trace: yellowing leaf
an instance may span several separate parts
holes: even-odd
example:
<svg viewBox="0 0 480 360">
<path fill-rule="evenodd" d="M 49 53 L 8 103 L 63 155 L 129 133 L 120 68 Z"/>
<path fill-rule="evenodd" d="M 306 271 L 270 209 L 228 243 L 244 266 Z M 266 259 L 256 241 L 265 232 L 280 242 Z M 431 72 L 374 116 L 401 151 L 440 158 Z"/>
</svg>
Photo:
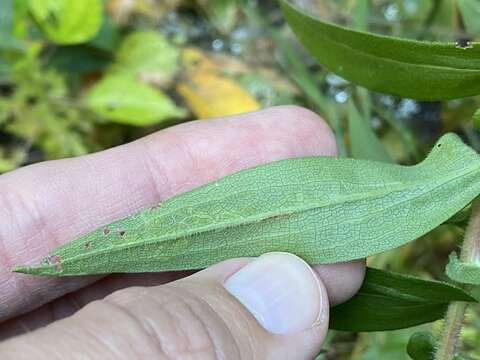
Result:
<svg viewBox="0 0 480 360">
<path fill-rule="evenodd" d="M 246 112 L 258 110 L 261 106 L 255 99 L 236 82 L 232 79 L 222 75 L 217 69 L 214 63 L 204 54 L 198 50 L 194 49 L 185 49 L 182 54 L 183 64 L 185 68 L 185 78 L 179 82 L 176 88 L 179 94 L 183 96 L 191 109 L 198 118 L 208 118 L 231 115 Z"/>
<path fill-rule="evenodd" d="M 179 68 L 179 52 L 177 48 L 169 43 L 167 39 L 160 33 L 156 31 L 138 31 L 130 34 L 126 37 L 116 55 L 116 61 L 110 71 L 124 74 L 128 73 L 138 77 L 144 81 L 150 83 L 160 86 L 166 86 L 172 79 Z"/>
<path fill-rule="evenodd" d="M 101 0 L 28 0 L 28 6 L 30 11 L 42 30 L 46 33 L 51 40 L 60 44 L 72 44 L 85 42 L 93 38 L 99 31 L 103 18 L 103 6 Z"/>
<path fill-rule="evenodd" d="M 111 120 L 120 123 L 139 126 L 145 126 L 155 124 L 167 119 L 180 118 L 186 115 L 185 110 L 176 106 L 169 97 L 159 90 L 138 81 L 133 77 L 126 75 L 108 75 L 95 85 L 87 97 L 87 102 L 90 108 L 98 114 Z"/>
<path fill-rule="evenodd" d="M 194 48 L 184 48 L 181 55 L 182 57 L 182 64 L 186 71 L 190 73 L 211 71 L 212 72 L 216 72 L 215 63 L 211 57 L 204 54 L 201 50 Z"/>
</svg>

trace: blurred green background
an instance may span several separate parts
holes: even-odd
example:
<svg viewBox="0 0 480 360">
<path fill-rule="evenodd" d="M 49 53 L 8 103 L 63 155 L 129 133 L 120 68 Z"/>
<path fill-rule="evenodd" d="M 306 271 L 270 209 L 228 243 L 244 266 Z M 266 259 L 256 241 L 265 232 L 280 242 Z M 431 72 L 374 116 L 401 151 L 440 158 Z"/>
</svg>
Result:
<svg viewBox="0 0 480 360">
<path fill-rule="evenodd" d="M 480 151 L 480 136 L 472 124 L 472 114 L 480 105 L 479 97 L 443 102 L 422 102 L 369 92 L 346 81 L 323 68 L 300 46 L 286 24 L 275 0 L 43 0 L 1 0 L 0 5 L 0 173 L 40 161 L 81 155 L 128 142 L 168 126 L 196 119 L 216 117 L 283 104 L 299 104 L 320 113 L 335 131 L 341 155 L 412 164 L 422 159 L 435 140 L 444 132 L 454 131 L 475 148 Z M 480 1 L 446 0 L 297 0 L 297 4 L 324 19 L 361 30 L 421 40 L 452 41 L 480 37 Z M 431 233 L 393 253 L 382 254 L 369 260 L 371 266 L 440 279 L 448 254 L 456 248 L 463 234 L 464 221 L 453 224 L 444 224 Z M 405 346 L 409 336 L 419 328 L 391 332 L 360 334 L 331 332 L 320 359 L 406 359 Z M 462 348 L 480 359 L 479 306 L 470 308 L 462 338 Z M 422 327 L 440 331 L 438 323 Z"/>
</svg>

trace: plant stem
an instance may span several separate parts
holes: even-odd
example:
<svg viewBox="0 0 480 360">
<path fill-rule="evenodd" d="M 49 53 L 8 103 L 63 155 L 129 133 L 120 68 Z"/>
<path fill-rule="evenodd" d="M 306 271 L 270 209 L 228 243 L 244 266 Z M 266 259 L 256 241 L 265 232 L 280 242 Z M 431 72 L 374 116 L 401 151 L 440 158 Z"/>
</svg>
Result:
<svg viewBox="0 0 480 360">
<path fill-rule="evenodd" d="M 435 360 L 449 360 L 453 359 L 456 353 L 457 344 L 468 304 L 463 302 L 452 302 L 449 306 L 445 319 L 444 327 L 435 356 Z M 465 233 L 463 245 L 460 255 L 460 260 L 464 262 L 477 262 L 479 258 L 480 242 L 480 198 L 477 198 L 472 205 L 472 212 L 470 220 Z"/>
<path fill-rule="evenodd" d="M 435 356 L 435 360 L 449 360 L 453 359 L 456 353 L 457 344 L 459 337 L 467 304 L 463 302 L 452 302 L 449 306 L 445 319 L 444 329 L 442 335 L 439 340 L 438 347 Z"/>
</svg>

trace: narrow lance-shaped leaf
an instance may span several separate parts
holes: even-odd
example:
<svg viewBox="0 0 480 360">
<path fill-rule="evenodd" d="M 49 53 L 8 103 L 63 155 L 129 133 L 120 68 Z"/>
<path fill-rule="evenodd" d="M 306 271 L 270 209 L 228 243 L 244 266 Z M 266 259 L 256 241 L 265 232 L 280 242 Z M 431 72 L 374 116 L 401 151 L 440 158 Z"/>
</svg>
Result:
<svg viewBox="0 0 480 360">
<path fill-rule="evenodd" d="M 464 23 L 467 31 L 471 34 L 476 36 L 480 35 L 480 0 L 458 0 L 457 3 Z"/>
<path fill-rule="evenodd" d="M 449 261 L 447 265 L 445 270 L 448 277 L 453 280 L 460 283 L 475 285 L 480 285 L 480 264 L 461 262 L 456 254 L 457 253 L 451 253 L 449 257 Z"/>
<path fill-rule="evenodd" d="M 330 322 L 330 329 L 349 331 L 381 331 L 405 328 L 434 321 L 443 317 L 450 301 L 465 301 L 472 302 L 477 301 L 463 290 L 447 283 L 421 279 L 410 276 L 369 268 L 368 267 L 363 285 L 357 294 L 348 301 L 331 309 Z"/>
<path fill-rule="evenodd" d="M 375 133 L 368 121 L 368 119 L 363 118 L 356 107 L 353 102 L 349 102 L 347 110 L 352 157 L 359 159 L 365 159 L 386 162 L 393 162 L 393 161 L 380 140 Z"/>
<path fill-rule="evenodd" d="M 418 165 L 409 167 L 363 160 L 316 157 L 299 158 L 280 161 L 241 171 L 217 181 L 172 198 L 156 207 L 103 227 L 51 252 L 50 256 L 37 267 L 16 267 L 15 271 L 48 275 L 78 275 L 99 273 L 160 271 L 202 268 L 229 258 L 244 256 L 257 256 L 269 251 L 284 251 L 296 254 L 310 263 L 332 263 L 362 258 L 400 246 L 428 232 L 462 209 L 480 193 L 480 156 L 456 135 L 448 134 L 441 138 L 427 158 Z"/>
<path fill-rule="evenodd" d="M 480 94 L 480 43 L 473 43 L 467 47 L 457 46 L 453 43 L 444 43 L 424 42 L 379 35 L 354 30 L 319 20 L 301 11 L 285 0 L 280 1 L 287 21 L 304 46 L 316 57 L 318 61 L 332 71 L 349 80 L 372 90 L 420 100 L 444 100 L 470 96 Z"/>
</svg>

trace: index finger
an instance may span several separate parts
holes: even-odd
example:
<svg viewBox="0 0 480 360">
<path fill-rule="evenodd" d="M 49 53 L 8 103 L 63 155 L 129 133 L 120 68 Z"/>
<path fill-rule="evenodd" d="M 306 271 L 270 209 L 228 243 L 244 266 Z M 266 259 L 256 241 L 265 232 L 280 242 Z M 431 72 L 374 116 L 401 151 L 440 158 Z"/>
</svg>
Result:
<svg viewBox="0 0 480 360">
<path fill-rule="evenodd" d="M 34 264 L 47 255 L 48 251 L 87 232 L 144 208 L 153 206 L 164 199 L 239 170 L 262 163 L 292 157 L 315 155 L 332 155 L 336 153 L 336 145 L 330 129 L 316 114 L 298 107 L 287 106 L 210 121 L 200 121 L 183 124 L 154 134 L 135 142 L 92 155 L 37 164 L 0 176 L 0 258 L 3 265 L 0 270 L 0 321 L 30 310 L 96 280 L 96 277 L 66 279 L 62 278 L 42 278 L 10 273 L 9 269 L 16 264 Z"/>
</svg>

